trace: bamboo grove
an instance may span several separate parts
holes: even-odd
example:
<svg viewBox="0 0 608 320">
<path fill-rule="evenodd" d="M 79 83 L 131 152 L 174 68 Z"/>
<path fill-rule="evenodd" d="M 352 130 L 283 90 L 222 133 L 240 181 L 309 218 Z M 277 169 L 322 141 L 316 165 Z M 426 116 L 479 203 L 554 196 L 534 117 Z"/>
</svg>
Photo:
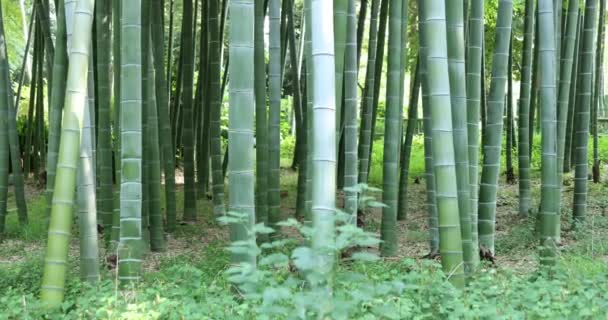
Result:
<svg viewBox="0 0 608 320">
<path fill-rule="evenodd" d="M 324 253 L 335 244 L 335 210 L 343 210 L 355 225 L 374 212 L 369 206 L 381 207 L 380 252 L 385 258 L 397 255 L 400 235 L 397 220 L 408 220 L 408 184 L 419 179 L 409 174 L 414 136 L 423 138 L 429 258 L 439 257 L 452 285 L 463 288 L 484 257 L 492 260 L 496 252 L 497 205 L 501 176 L 519 185 L 519 216 L 535 216 L 541 266 L 554 266 L 560 245 L 561 221 L 572 219 L 575 229 L 586 220 L 588 180 L 599 182 L 598 125 L 604 112 L 603 69 L 606 0 L 565 1 L 533 0 L 332 0 L 34 0 L 31 6 L 24 57 L 9 56 L 3 16 L 0 8 L 0 234 L 7 215 L 15 213 L 23 226 L 29 223 L 25 192 L 28 181 L 39 181 L 45 189 L 48 235 L 40 299 L 53 305 L 61 303 L 65 292 L 70 242 L 78 238 L 82 280 L 97 282 L 103 260 L 113 255 L 117 260 L 117 278 L 122 287 L 138 283 L 148 251 L 166 251 L 166 237 L 185 224 L 201 219 L 199 200 L 210 201 L 216 218 L 238 214 L 246 218 L 229 224 L 230 241 L 255 243 L 288 236 L 280 231 L 281 220 L 287 219 L 281 192 L 282 141 L 292 134 L 295 142 L 291 168 L 297 171 L 297 199 L 293 216 L 314 229 L 311 246 L 320 253 L 322 275 L 329 277 L 337 257 Z M 373 153 L 383 149 L 381 199 L 370 202 L 368 193 Z M 565 176 L 574 173 L 573 204 L 560 202 Z M 232 263 L 256 266 L 255 254 L 245 251 L 232 253 Z M 274 233 L 253 238 L 259 222 L 275 229 Z M 492 28 L 487 29 L 486 10 L 488 5 L 497 6 Z M 8 192 L 13 192 L 17 210 L 8 209 Z M 540 154 L 534 152 L 534 134 L 540 135 Z M 540 162 L 540 173 L 534 175 L 533 158 Z M 518 96 L 514 91 L 514 72 L 519 82 Z M 178 188 L 183 184 L 183 202 L 178 201 Z M 540 197 L 533 197 L 538 177 Z"/>
</svg>

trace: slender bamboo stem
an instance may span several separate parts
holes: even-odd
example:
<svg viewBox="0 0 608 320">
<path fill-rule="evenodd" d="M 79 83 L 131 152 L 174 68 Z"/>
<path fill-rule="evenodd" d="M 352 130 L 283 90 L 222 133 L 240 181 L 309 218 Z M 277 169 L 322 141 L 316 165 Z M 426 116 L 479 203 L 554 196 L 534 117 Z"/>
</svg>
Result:
<svg viewBox="0 0 608 320">
<path fill-rule="evenodd" d="M 498 189 L 498 179 L 500 172 L 501 141 L 503 122 L 503 115 L 505 100 L 505 83 L 507 79 L 507 67 L 512 18 L 513 10 L 512 11 L 513 2 L 509 0 L 499 0 L 495 43 L 492 64 L 492 70 L 490 90 L 487 112 L 486 134 L 483 138 L 484 155 L 483 160 L 483 168 L 480 186 L 478 231 L 480 244 L 493 255 L 495 251 L 496 197 Z"/>
</svg>

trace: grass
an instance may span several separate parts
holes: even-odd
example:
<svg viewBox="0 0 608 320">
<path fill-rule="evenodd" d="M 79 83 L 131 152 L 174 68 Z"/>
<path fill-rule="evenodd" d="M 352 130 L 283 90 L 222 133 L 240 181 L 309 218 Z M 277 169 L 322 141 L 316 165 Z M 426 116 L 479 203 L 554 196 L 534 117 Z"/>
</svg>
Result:
<svg viewBox="0 0 608 320">
<path fill-rule="evenodd" d="M 424 182 L 410 185 L 408 219 L 398 224 L 400 239 L 397 257 L 370 264 L 355 263 L 340 266 L 341 272 L 356 271 L 375 281 L 402 281 L 406 286 L 403 293 L 374 303 L 398 306 L 397 317 L 443 318 L 447 317 L 494 318 L 499 316 L 511 318 L 595 318 L 608 306 L 608 277 L 608 217 L 606 210 L 608 195 L 604 184 L 590 184 L 589 216 L 585 223 L 575 230 L 571 229 L 568 205 L 572 196 L 572 186 L 565 186 L 563 194 L 565 209 L 562 216 L 563 233 L 558 267 L 551 278 L 539 277 L 534 217 L 520 218 L 517 214 L 517 185 L 507 185 L 501 178 L 501 191 L 498 199 L 496 248 L 497 254 L 496 267 L 485 263 L 475 276 L 475 280 L 465 292 L 454 292 L 447 283 L 437 262 L 420 258 L 428 252 L 427 224 L 424 202 Z M 149 253 L 144 264 L 145 273 L 142 282 L 134 291 L 123 292 L 115 290 L 115 272 L 103 267 L 103 281 L 94 287 L 78 281 L 78 230 L 76 217 L 72 233 L 66 301 L 60 310 L 50 311 L 41 307 L 37 300 L 41 278 L 46 234 L 46 201 L 43 193 L 28 185 L 30 224 L 24 227 L 19 226 L 15 212 L 10 213 L 7 220 L 7 231 L 0 245 L 0 303 L 0 318 L 14 319 L 53 318 L 80 319 L 85 318 L 114 319 L 253 319 L 260 315 L 256 305 L 235 296 L 224 272 L 229 265 L 229 257 L 224 248 L 227 244 L 228 234 L 224 227 L 217 225 L 213 218 L 210 201 L 201 198 L 198 203 L 198 222 L 180 225 L 174 234 L 167 236 L 167 252 Z M 293 216 L 295 209 L 297 173 L 283 168 L 281 191 L 288 191 L 281 205 L 285 218 Z M 414 139 L 410 180 L 423 174 L 422 139 Z M 377 142 L 375 146 L 370 181 L 377 186 L 381 180 L 382 144 Z M 370 210 L 365 228 L 378 233 L 381 215 L 380 210 Z M 371 315 L 378 305 L 372 303 L 369 310 L 360 305 L 367 319 L 382 318 Z M 535 173 L 534 200 L 539 201 L 538 173 Z M 177 191 L 178 209 L 183 207 L 183 191 L 180 186 Z M 292 156 L 285 152 L 282 165 L 288 168 Z M 342 286 L 348 292 L 353 284 L 346 283 Z M 12 197 L 8 208 L 15 208 Z"/>
</svg>

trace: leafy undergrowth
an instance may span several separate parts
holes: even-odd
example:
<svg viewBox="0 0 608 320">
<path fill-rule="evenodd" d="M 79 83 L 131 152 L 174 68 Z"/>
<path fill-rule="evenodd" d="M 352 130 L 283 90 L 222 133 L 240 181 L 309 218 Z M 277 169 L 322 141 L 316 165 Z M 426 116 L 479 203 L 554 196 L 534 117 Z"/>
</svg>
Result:
<svg viewBox="0 0 608 320">
<path fill-rule="evenodd" d="M 333 300 L 345 305 L 357 301 L 356 305 L 349 305 L 346 319 L 443 319 L 448 318 L 525 319 L 557 318 L 590 319 L 603 317 L 608 307 L 608 280 L 606 267 L 595 264 L 587 270 L 579 268 L 581 264 L 587 268 L 589 261 L 572 261 L 562 264 L 553 274 L 551 279 L 535 274 L 523 276 L 490 268 L 483 268 L 464 292 L 456 290 L 446 281 L 439 265 L 434 262 L 405 259 L 396 262 L 357 263 L 341 269 L 340 275 L 355 270 L 362 278 L 353 279 L 337 277 Z M 197 261 L 175 259 L 162 265 L 161 271 L 148 273 L 140 287 L 126 293 L 117 291 L 114 282 L 108 279 L 93 287 L 74 280 L 69 281 L 66 301 L 59 310 L 48 312 L 37 302 L 35 289 L 39 282 L 35 281 L 28 288 L 24 282 L 12 287 L 2 286 L 3 295 L 0 299 L 0 317 L 11 319 L 59 319 L 245 319 L 282 318 L 262 307 L 269 301 L 288 299 L 299 292 L 297 290 L 269 293 L 262 298 L 253 301 L 243 300 L 233 292 L 223 272 L 227 262 L 227 256 L 217 245 L 207 249 Z M 31 265 L 27 273 L 39 274 L 41 268 Z M 5 270 L 0 273 L 2 280 L 13 275 Z M 286 272 L 275 274 L 277 278 L 286 276 Z"/>
<path fill-rule="evenodd" d="M 605 186 L 590 184 L 589 218 L 574 231 L 569 224 L 571 187 L 564 187 L 563 233 L 558 266 L 549 275 L 538 272 L 537 249 L 534 217 L 524 218 L 517 217 L 517 186 L 503 184 L 499 195 L 497 216 L 496 265 L 483 264 L 464 292 L 454 289 L 446 279 L 438 262 L 420 259 L 427 249 L 426 220 L 424 209 L 424 182 L 411 185 L 410 209 L 406 221 L 399 222 L 400 240 L 398 257 L 374 262 L 344 261 L 338 268 L 331 302 L 340 307 L 332 311 L 332 318 L 365 319 L 437 319 L 454 318 L 477 319 L 543 319 L 547 318 L 590 319 L 603 318 L 608 308 L 608 217 L 605 211 L 608 196 Z M 115 273 L 105 268 L 102 274 L 103 281 L 94 286 L 79 281 L 77 239 L 73 239 L 65 303 L 58 310 L 48 311 L 38 301 L 44 251 L 45 204 L 43 195 L 37 195 L 28 200 L 31 224 L 25 228 L 19 227 L 14 213 L 8 216 L 6 237 L 0 244 L 0 319 L 282 319 L 275 311 L 312 301 L 304 282 L 288 283 L 287 278 L 302 279 L 292 268 L 281 268 L 265 274 L 264 283 L 280 284 L 273 290 L 256 297 L 245 297 L 229 282 L 229 254 L 225 251 L 227 235 L 225 228 L 213 222 L 208 201 L 199 200 L 200 217 L 196 224 L 181 225 L 176 233 L 168 238 L 168 250 L 163 253 L 149 253 L 146 261 L 144 278 L 138 287 L 127 291 L 118 290 L 114 281 Z M 283 190 L 289 191 L 284 199 L 286 218 L 293 215 L 295 199 L 295 173 L 283 171 Z M 372 210 L 366 220 L 365 230 L 378 232 L 380 212 Z M 180 188 L 178 195 L 178 208 L 184 199 Z M 301 314 L 299 318 L 311 318 L 311 314 Z M 287 248 L 282 252 L 288 256 L 292 253 Z M 72 232 L 77 238 L 76 222 Z"/>
</svg>

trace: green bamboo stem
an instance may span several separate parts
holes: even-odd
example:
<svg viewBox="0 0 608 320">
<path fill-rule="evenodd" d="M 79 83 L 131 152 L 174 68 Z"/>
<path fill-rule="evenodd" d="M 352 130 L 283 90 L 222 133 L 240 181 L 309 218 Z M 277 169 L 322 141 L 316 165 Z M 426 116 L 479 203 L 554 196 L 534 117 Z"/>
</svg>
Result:
<svg viewBox="0 0 608 320">
<path fill-rule="evenodd" d="M 169 32 L 167 38 L 168 43 L 167 44 L 166 54 L 167 58 L 167 64 L 165 74 L 165 79 L 167 79 L 166 87 L 167 89 L 167 101 L 171 101 L 172 85 L 171 87 L 173 71 L 172 73 L 173 61 L 174 41 L 173 37 L 174 27 L 174 14 L 175 0 L 169 0 L 169 11 L 168 13 L 169 17 L 169 21 L 168 28 Z M 164 6 L 161 6 L 161 16 L 164 16 Z M 153 34 L 153 38 L 158 35 Z M 163 31 L 164 31 L 164 26 L 162 27 Z M 155 21 L 157 23 L 161 21 Z"/>
<path fill-rule="evenodd" d="M 292 110 L 295 117 L 293 124 L 295 128 L 296 145 L 291 166 L 291 170 L 297 170 L 305 156 L 305 143 L 303 123 L 302 96 L 301 75 L 303 51 L 303 43 L 304 37 L 302 33 L 298 42 L 296 42 L 296 31 L 294 23 L 293 4 L 288 2 L 285 6 L 287 13 L 287 23 L 288 39 L 287 43 L 289 47 L 289 58 L 291 71 L 292 91 Z M 305 190 L 301 189 L 298 193 L 300 200 L 301 208 L 303 208 L 302 196 L 305 195 Z M 305 189 L 305 184 L 299 182 L 306 179 L 298 179 L 299 186 Z M 299 176 L 305 177 L 305 172 L 298 171 Z M 305 32 L 305 26 L 301 25 L 301 32 Z M 303 209 L 300 209 L 299 213 L 303 213 Z M 301 21 L 302 24 L 306 21 Z"/>
<path fill-rule="evenodd" d="M 296 45 L 293 6 L 293 0 L 289 0 L 290 2 L 287 6 L 289 41 L 290 60 L 293 77 L 293 107 L 295 111 L 297 120 L 296 125 L 297 145 L 300 148 L 297 161 L 298 179 L 297 184 L 296 217 L 300 219 L 304 218 L 305 214 L 306 183 L 307 165 L 306 157 L 308 152 L 307 141 L 305 113 L 301 88 L 301 72 L 303 52 L 303 41 L 305 37 L 304 34 L 306 27 L 302 25 L 300 33 L 300 47 L 297 51 Z M 301 20 L 303 25 L 306 20 Z"/>
<path fill-rule="evenodd" d="M 506 171 L 505 169 L 506 182 L 509 184 L 515 184 L 515 178 L 513 166 L 514 129 L 513 94 L 513 32 L 511 32 L 509 48 L 507 82 L 507 91 L 505 101 L 506 116 L 505 133 L 506 137 L 505 146 L 506 150 L 505 161 Z"/>
<path fill-rule="evenodd" d="M 555 62 L 561 62 L 561 54 L 562 32 L 562 17 L 563 5 L 564 1 L 553 0 L 554 27 L 555 35 L 555 45 L 556 43 L 555 52 Z M 561 67 L 560 63 L 556 63 L 556 82 L 559 86 L 559 77 L 561 73 Z"/>
<path fill-rule="evenodd" d="M 368 48 L 368 55 L 367 64 L 361 109 L 361 125 L 360 130 L 358 151 L 359 163 L 359 183 L 368 183 L 369 154 L 368 154 L 371 142 L 372 113 L 374 93 L 376 68 L 376 59 L 378 39 L 378 19 L 380 4 L 381 0 L 372 0 L 371 15 Z"/>
<path fill-rule="evenodd" d="M 427 210 L 429 234 L 429 256 L 436 256 L 439 252 L 438 213 L 436 203 L 436 191 L 435 176 L 433 168 L 433 157 L 432 148 L 433 144 L 431 126 L 431 113 L 429 101 L 429 91 L 427 65 L 427 39 L 425 35 L 426 31 L 426 21 L 422 19 L 424 6 L 419 0 L 418 5 L 418 9 L 420 37 L 420 69 L 423 117 L 424 145 L 425 168 L 426 200 L 425 206 Z"/>
<path fill-rule="evenodd" d="M 408 207 L 408 191 L 409 167 L 411 159 L 411 152 L 414 133 L 418 124 L 418 103 L 421 83 L 420 68 L 420 55 L 416 60 L 416 66 L 413 72 L 414 76 L 412 82 L 411 90 L 409 95 L 410 99 L 408 105 L 407 126 L 405 134 L 405 137 L 401 151 L 401 168 L 399 188 L 399 197 L 397 219 L 401 221 L 407 219 Z"/>
<path fill-rule="evenodd" d="M 583 32 L 581 51 L 581 60 L 578 72 L 578 84 L 580 88 L 577 93 L 578 97 L 574 118 L 573 149 L 575 153 L 573 165 L 575 171 L 574 184 L 573 214 L 575 226 L 584 220 L 587 212 L 588 146 L 591 97 L 593 74 L 594 44 L 597 24 L 596 21 L 598 0 L 587 0 L 585 3 L 585 18 Z"/>
<path fill-rule="evenodd" d="M 97 0 L 95 15 L 96 30 L 97 36 L 96 76 L 98 112 L 97 123 L 98 127 L 97 144 L 97 164 L 99 189 L 98 190 L 98 200 L 99 214 L 102 219 L 104 230 L 108 230 L 104 233 L 104 239 L 107 245 L 109 244 L 111 233 L 113 210 L 113 188 L 112 155 L 111 112 L 111 86 L 110 54 L 111 40 L 110 36 L 111 3 L 109 0 Z"/>
<path fill-rule="evenodd" d="M 534 40 L 532 70 L 531 84 L 530 99 L 530 106 L 528 122 L 529 144 L 529 152 L 530 162 L 532 162 L 532 154 L 535 130 L 535 122 L 537 110 L 537 104 L 539 81 L 538 77 L 539 77 L 538 67 L 539 65 L 539 46 L 538 41 L 539 38 L 535 35 Z M 538 20 L 538 8 L 536 7 L 534 15 L 536 20 Z M 535 23 L 535 34 L 538 34 L 538 23 Z"/>
<path fill-rule="evenodd" d="M 312 183 L 313 173 L 313 167 L 312 160 L 314 144 L 312 127 L 314 118 L 313 109 L 313 96 L 315 88 L 313 84 L 314 69 L 314 65 L 312 62 L 312 46 L 311 42 L 312 38 L 312 26 L 311 3 L 312 0 L 305 0 L 304 6 L 305 32 L 305 39 L 304 46 L 306 66 L 305 71 L 305 75 L 306 79 L 305 83 L 306 93 L 305 124 L 307 139 L 307 145 L 306 162 L 307 160 L 306 185 L 305 214 L 305 222 L 312 222 L 312 199 L 313 187 Z"/>
<path fill-rule="evenodd" d="M 371 157 L 373 153 L 373 144 L 376 134 L 375 134 L 379 104 L 382 71 L 384 66 L 383 59 L 384 55 L 386 38 L 388 15 L 388 6 L 389 0 L 382 0 L 380 8 L 380 14 L 378 32 L 378 42 L 376 47 L 377 51 L 376 55 L 375 78 L 373 91 L 372 114 L 369 151 L 367 154 L 368 160 L 367 159 L 368 167 L 367 169 L 369 173 L 371 165 Z"/>
<path fill-rule="evenodd" d="M 210 63 L 210 92 L 209 94 L 211 103 L 210 120 L 210 144 L 211 156 L 213 201 L 214 205 L 213 211 L 215 216 L 220 216 L 225 214 L 224 198 L 224 177 L 222 173 L 222 157 L 221 134 L 221 125 L 220 127 L 222 99 L 220 83 L 221 77 L 221 62 L 220 54 L 221 50 L 219 22 L 219 0 L 212 0 L 210 3 L 210 17 L 209 21 L 210 27 L 210 51 L 209 55 Z"/>
<path fill-rule="evenodd" d="M 266 13 L 263 0 L 254 0 L 255 11 L 254 40 L 255 41 L 254 54 L 255 63 L 254 70 L 255 81 L 254 85 L 255 95 L 255 121 L 256 155 L 256 205 L 255 209 L 256 215 L 256 220 L 261 223 L 268 224 L 268 180 L 269 176 L 268 147 L 268 108 L 266 102 L 266 75 L 264 45 L 264 21 Z"/>
<path fill-rule="evenodd" d="M 165 90 L 156 90 L 156 76 L 153 58 L 152 48 L 150 46 L 147 76 L 148 94 L 146 99 L 147 104 L 147 108 L 146 112 L 147 118 L 142 120 L 147 121 L 148 135 L 143 139 L 148 139 L 148 147 L 146 155 L 148 159 L 147 177 L 148 179 L 147 183 L 149 202 L 150 242 L 150 250 L 157 252 L 161 252 L 165 250 L 165 246 L 162 215 L 161 210 L 161 157 L 159 135 L 159 122 L 157 102 L 155 92 L 158 93 Z M 149 39 L 151 40 L 151 34 L 148 34 Z"/>
<path fill-rule="evenodd" d="M 41 36 L 43 36 L 44 48 L 45 46 L 44 52 L 46 53 L 47 61 L 47 65 L 51 70 L 52 66 L 51 63 L 52 63 L 54 54 L 54 48 L 52 39 L 50 22 L 49 15 L 51 11 L 48 5 L 48 1 L 36 0 L 35 6 L 36 6 L 40 9 L 36 11 L 38 25 L 40 25 Z"/>
<path fill-rule="evenodd" d="M 16 95 L 14 104 L 17 109 L 18 114 L 22 90 L 26 77 L 31 77 L 31 67 L 29 64 L 29 56 L 30 48 L 32 43 L 34 27 L 34 22 L 36 15 L 37 5 L 34 5 L 32 9 L 32 15 L 31 15 L 27 34 L 27 38 L 25 48 L 23 53 L 23 57 L 19 77 L 19 82 Z M 59 23 L 59 12 L 57 14 L 57 20 Z M 58 10 L 59 10 L 59 3 L 57 6 Z M 57 25 L 57 29 L 61 26 Z"/>
<path fill-rule="evenodd" d="M 120 157 L 121 147 L 120 109 L 121 101 L 120 95 L 121 87 L 121 73 L 120 69 L 121 65 L 121 33 L 122 29 L 120 28 L 122 16 L 121 13 L 121 4 L 120 0 L 113 0 L 112 5 L 113 42 L 112 46 L 113 64 L 114 69 L 113 72 L 114 79 L 113 84 L 113 104 L 114 108 L 113 113 L 114 158 L 115 182 L 117 186 L 121 186 L 121 155 Z M 113 194 L 114 206 L 112 220 L 111 240 L 112 248 L 116 248 L 119 241 L 120 233 L 120 187 L 115 187 Z"/>
<path fill-rule="evenodd" d="M 175 156 L 171 132 L 171 127 L 169 109 L 169 99 L 168 95 L 169 91 L 162 90 L 167 86 L 167 80 L 164 70 L 164 25 L 162 24 L 163 8 L 160 3 L 152 2 L 152 45 L 155 74 L 155 87 L 161 89 L 156 91 L 156 98 L 158 111 L 159 131 L 159 136 L 162 150 L 161 154 L 162 166 L 165 180 L 166 228 L 168 232 L 173 232 L 176 227 L 175 170 Z"/>
<path fill-rule="evenodd" d="M 193 95 L 194 59 L 194 38 L 192 33 L 193 25 L 193 14 L 192 0 L 186 0 L 183 4 L 182 39 L 183 43 L 181 48 L 183 63 L 183 72 L 182 77 L 183 85 L 183 89 L 181 93 L 181 98 L 183 106 L 182 127 L 182 138 L 184 157 L 184 210 L 183 219 L 187 221 L 196 221 L 196 191 L 195 178 L 194 149 L 195 145 L 193 107 L 194 106 Z"/>
<path fill-rule="evenodd" d="M 566 134 L 568 125 L 569 103 L 569 96 L 575 93 L 570 91 L 574 66 L 574 57 L 576 46 L 578 33 L 579 9 L 579 1 L 571 1 L 568 5 L 568 11 L 566 21 L 566 32 L 563 39 L 560 61 L 560 68 L 557 108 L 558 115 L 557 120 L 557 125 L 558 131 L 557 135 L 558 179 L 558 184 L 561 188 L 563 177 L 563 171 L 565 159 L 566 139 Z M 558 203 L 558 215 L 561 210 L 561 203 Z M 561 198 L 557 200 L 561 202 Z"/>
<path fill-rule="evenodd" d="M 8 118 L 8 109 L 12 107 L 9 93 L 10 87 L 7 85 L 10 83 L 9 68 L 6 45 L 5 41 L 4 22 L 1 5 L 0 8 L 0 78 L 2 85 L 0 85 L 0 235 L 4 232 L 7 209 L 9 165 L 9 161 Z"/>
<path fill-rule="evenodd" d="M 369 0 L 360 0 L 360 6 L 359 13 L 357 19 L 357 39 L 356 37 L 357 43 L 357 68 L 359 70 L 361 53 L 363 45 L 363 37 L 365 29 L 366 23 L 366 19 L 368 10 L 368 6 Z"/>
<path fill-rule="evenodd" d="M 120 44 L 121 48 L 120 67 L 121 78 L 120 99 L 121 166 L 120 195 L 120 223 L 118 253 L 118 279 L 122 286 L 137 282 L 140 278 L 143 251 L 142 230 L 142 130 L 142 41 L 141 32 L 142 25 L 141 0 L 134 0 L 126 2 L 121 2 L 121 25 Z"/>
<path fill-rule="evenodd" d="M 178 56 L 178 65 L 176 73 L 175 88 L 175 93 L 169 95 L 175 98 L 173 98 L 174 103 L 172 105 L 171 112 L 172 134 L 174 150 L 174 153 L 178 153 L 182 145 L 181 144 L 180 138 L 182 123 L 182 110 L 183 104 L 180 97 L 181 97 L 183 84 L 183 55 L 181 49 Z M 180 36 L 180 48 L 183 48 L 183 40 Z M 172 78 L 171 77 L 169 81 L 170 83 Z"/>
<path fill-rule="evenodd" d="M 21 225 L 24 225 L 28 223 L 28 213 L 27 204 L 25 198 L 24 178 L 21 165 L 19 138 L 17 130 L 16 112 L 15 108 L 11 105 L 13 99 L 12 94 L 12 89 L 8 80 L 7 81 L 10 100 L 8 110 L 8 132 L 9 140 L 10 158 L 16 203 L 18 212 L 18 218 Z"/>
<path fill-rule="evenodd" d="M 15 198 L 17 206 L 19 222 L 23 225 L 28 223 L 28 212 L 25 197 L 24 184 L 24 178 L 21 165 L 21 155 L 19 139 L 17 128 L 17 117 L 18 105 L 9 105 L 13 102 L 11 81 L 7 80 L 8 92 L 10 100 L 8 107 L 8 131 L 9 139 L 10 159 L 14 186 Z M 6 60 L 8 65 L 8 54 L 5 52 Z M 9 68 L 7 64 L 7 78 L 9 75 Z M 6 47 L 4 49 L 0 48 L 0 50 L 7 50 Z"/>
<path fill-rule="evenodd" d="M 535 9 L 534 4 L 534 0 L 526 0 L 525 11 L 524 34 L 524 41 L 522 55 L 522 63 L 520 87 L 520 93 L 518 109 L 518 165 L 519 187 L 519 214 L 522 216 L 527 216 L 532 206 L 530 172 L 530 148 L 529 137 L 530 133 L 529 128 L 530 101 L 531 91 L 532 61 L 533 55 L 532 46 L 534 42 L 534 13 Z"/>
<path fill-rule="evenodd" d="M 77 201 L 79 222 L 80 246 L 80 274 L 83 281 L 94 283 L 100 279 L 99 262 L 99 252 L 97 228 L 97 208 L 95 167 L 93 150 L 94 132 L 93 120 L 94 110 L 94 105 L 89 97 L 85 103 L 83 124 L 80 142 L 80 148 L 77 178 Z M 87 78 L 88 88 L 88 92 L 92 91 L 94 84 L 92 68 L 94 68 L 92 56 L 89 60 L 89 69 Z"/>
<path fill-rule="evenodd" d="M 345 212 L 352 216 L 351 222 L 356 225 L 357 217 L 358 194 L 347 189 L 352 188 L 357 184 L 358 173 L 357 158 L 357 133 L 358 129 L 357 118 L 358 94 L 357 81 L 358 76 L 357 55 L 357 29 L 356 4 L 354 0 L 349 0 L 347 12 L 346 44 L 344 86 L 344 148 L 345 161 L 344 176 L 345 200 Z"/>
<path fill-rule="evenodd" d="M 582 32 L 583 16 L 579 9 L 576 35 L 575 40 L 575 45 L 570 84 L 570 94 L 568 98 L 568 110 L 565 136 L 565 140 L 563 168 L 564 173 L 571 171 L 571 163 L 573 159 L 572 139 L 573 135 L 573 130 L 574 114 L 577 96 L 578 72 L 579 61 L 581 60 L 580 53 L 580 40 L 582 37 Z"/>
<path fill-rule="evenodd" d="M 209 11 L 207 7 L 208 2 L 205 2 L 206 6 L 202 6 L 201 21 L 202 19 L 199 41 L 198 49 L 199 53 L 198 58 L 198 73 L 194 103 L 194 131 L 196 143 L 195 146 L 195 160 L 197 184 L 197 199 L 202 197 L 206 194 L 209 185 L 210 159 L 210 123 L 211 101 L 208 93 L 211 89 L 210 77 L 209 42 L 210 38 L 209 33 Z M 194 29 L 196 29 L 197 20 L 196 9 L 195 5 Z M 192 34 L 196 35 L 196 31 Z"/>
<path fill-rule="evenodd" d="M 508 54 L 511 31 L 512 16 L 513 12 L 512 8 L 513 4 L 510 0 L 499 0 L 495 43 L 492 64 L 492 69 L 490 91 L 488 102 L 486 132 L 483 141 L 483 147 L 484 151 L 482 176 L 480 186 L 478 230 L 480 245 L 494 255 L 495 249 L 496 199 L 500 169 L 501 141 L 503 122 L 503 115 L 505 100 L 505 83 L 507 79 L 507 71 Z"/>
<path fill-rule="evenodd" d="M 552 0 L 539 0 L 538 5 L 539 42 L 540 64 L 539 68 L 541 83 L 540 82 L 539 100 L 542 134 L 541 198 L 540 221 L 541 226 L 540 253 L 540 261 L 542 265 L 556 265 L 556 246 L 559 236 L 559 230 L 556 226 L 558 222 L 559 198 L 557 147 L 557 140 L 556 77 L 555 60 L 556 62 L 555 23 Z"/>
<path fill-rule="evenodd" d="M 54 306 L 59 306 L 63 300 L 68 266 L 67 262 L 74 201 L 74 195 L 76 188 L 76 173 L 78 165 L 78 151 L 80 143 L 80 133 L 82 129 L 86 98 L 87 81 L 82 81 L 87 77 L 93 18 L 94 0 L 83 0 L 78 2 L 73 14 L 74 28 L 65 30 L 73 30 L 73 40 L 69 56 L 70 64 L 67 80 L 63 122 L 61 133 L 57 171 L 49 228 L 45 261 L 41 290 L 41 299 L 44 303 Z M 68 7 L 66 1 L 66 18 L 68 15 Z"/>
<path fill-rule="evenodd" d="M 477 228 L 478 220 L 479 171 L 479 156 L 480 112 L 482 109 L 482 96 L 484 93 L 482 89 L 483 56 L 484 22 L 483 23 L 484 11 L 484 0 L 472 0 L 470 4 L 470 13 L 468 17 L 468 35 L 466 45 L 467 54 L 466 57 L 467 78 L 466 76 L 467 104 L 467 126 L 469 173 L 469 188 L 471 220 L 471 241 L 474 248 L 478 248 L 478 232 Z M 478 260 L 478 255 L 473 255 L 475 265 Z"/>
<path fill-rule="evenodd" d="M 596 47 L 594 82 L 593 99 L 591 110 L 591 122 L 593 141 L 593 156 L 592 177 L 594 183 L 600 183 L 600 169 L 599 148 L 598 115 L 600 108 L 600 98 L 603 102 L 603 65 L 604 51 L 605 29 L 605 14 L 606 0 L 601 0 L 600 3 L 598 27 Z"/>
<path fill-rule="evenodd" d="M 333 0 L 333 15 L 334 23 L 333 27 L 334 33 L 335 69 L 336 96 L 336 147 L 339 144 L 341 132 L 341 107 L 343 99 L 344 80 L 345 51 L 347 31 L 347 16 L 348 0 Z"/>
<path fill-rule="evenodd" d="M 399 149 L 401 142 L 401 136 L 400 97 L 402 84 L 400 83 L 401 77 L 401 24 L 402 0 L 391 0 L 389 4 L 389 31 L 388 54 L 388 65 L 386 99 L 385 130 L 383 161 L 383 203 L 387 205 L 382 210 L 382 216 L 380 232 L 382 241 L 380 249 L 382 256 L 395 256 L 397 249 L 397 214 L 399 170 Z"/>
<path fill-rule="evenodd" d="M 326 30 L 333 30 L 333 19 L 329 18 L 333 15 L 332 2 L 324 0 L 310 0 L 311 30 L 311 60 L 314 70 L 312 80 L 314 86 L 312 98 L 312 110 L 314 114 L 312 118 L 312 165 L 311 169 L 312 175 L 312 217 L 315 234 L 312 240 L 312 246 L 317 251 L 319 259 L 317 271 L 324 280 L 328 281 L 334 262 L 334 254 L 331 249 L 334 242 L 334 219 L 336 184 L 336 141 L 335 80 L 334 35 Z"/>
<path fill-rule="evenodd" d="M 474 257 L 478 255 L 478 249 L 471 240 L 471 222 L 469 169 L 468 146 L 466 73 L 465 64 L 465 46 L 464 13 L 461 9 L 464 5 L 462 0 L 446 1 L 446 15 L 447 31 L 450 36 L 447 39 L 449 78 L 451 111 L 453 130 L 453 145 L 457 187 L 458 203 L 458 209 L 460 220 L 460 228 L 462 239 L 462 248 L 465 272 L 468 278 L 476 266 L 477 261 Z"/>
<path fill-rule="evenodd" d="M 280 219 L 280 139 L 281 93 L 281 77 L 281 46 L 280 35 L 281 0 L 269 0 L 269 23 L 270 27 L 269 44 L 269 51 L 270 55 L 268 76 L 269 82 L 269 98 L 270 104 L 268 122 L 268 220 L 269 225 L 277 231 L 278 226 L 276 224 Z"/>
<path fill-rule="evenodd" d="M 255 241 L 254 234 L 250 232 L 255 222 L 254 179 L 254 153 L 253 149 L 254 141 L 254 57 L 254 29 L 255 23 L 254 0 L 231 0 L 230 5 L 231 20 L 240 22 L 230 24 L 230 48 L 229 53 L 231 62 L 229 71 L 232 76 L 229 87 L 230 92 L 229 125 L 229 152 L 230 156 L 229 169 L 229 210 L 247 215 L 247 221 L 236 224 L 231 224 L 230 233 L 231 241 Z M 231 259 L 233 263 L 248 263 L 255 266 L 256 256 L 248 252 L 243 254 L 233 253 Z"/>
<path fill-rule="evenodd" d="M 458 288 L 463 288 L 465 283 L 463 261 L 463 254 L 459 216 L 457 180 L 455 158 L 451 103 L 449 70 L 448 63 L 448 51 L 446 23 L 446 9 L 445 2 L 441 0 L 431 0 L 423 3 L 419 1 L 421 15 L 420 19 L 424 21 L 425 29 L 423 35 L 426 39 L 426 47 L 428 98 L 431 116 L 431 123 L 433 143 L 433 168 L 437 185 L 437 192 L 436 197 L 438 210 L 440 255 L 443 269 L 449 277 L 449 281 Z"/>
<path fill-rule="evenodd" d="M 23 160 L 23 172 L 25 179 L 29 178 L 31 171 L 31 165 L 32 161 L 31 157 L 32 153 L 32 142 L 34 131 L 34 113 L 36 102 L 37 93 L 40 94 L 41 90 L 38 85 L 38 80 L 42 71 L 40 69 L 41 64 L 39 59 L 43 59 L 42 52 L 43 54 L 42 39 L 39 31 L 41 26 L 36 25 L 36 31 L 34 38 L 34 43 L 32 65 L 32 70 L 30 82 L 30 93 L 28 103 L 27 121 L 25 133 L 25 140 Z"/>
</svg>

